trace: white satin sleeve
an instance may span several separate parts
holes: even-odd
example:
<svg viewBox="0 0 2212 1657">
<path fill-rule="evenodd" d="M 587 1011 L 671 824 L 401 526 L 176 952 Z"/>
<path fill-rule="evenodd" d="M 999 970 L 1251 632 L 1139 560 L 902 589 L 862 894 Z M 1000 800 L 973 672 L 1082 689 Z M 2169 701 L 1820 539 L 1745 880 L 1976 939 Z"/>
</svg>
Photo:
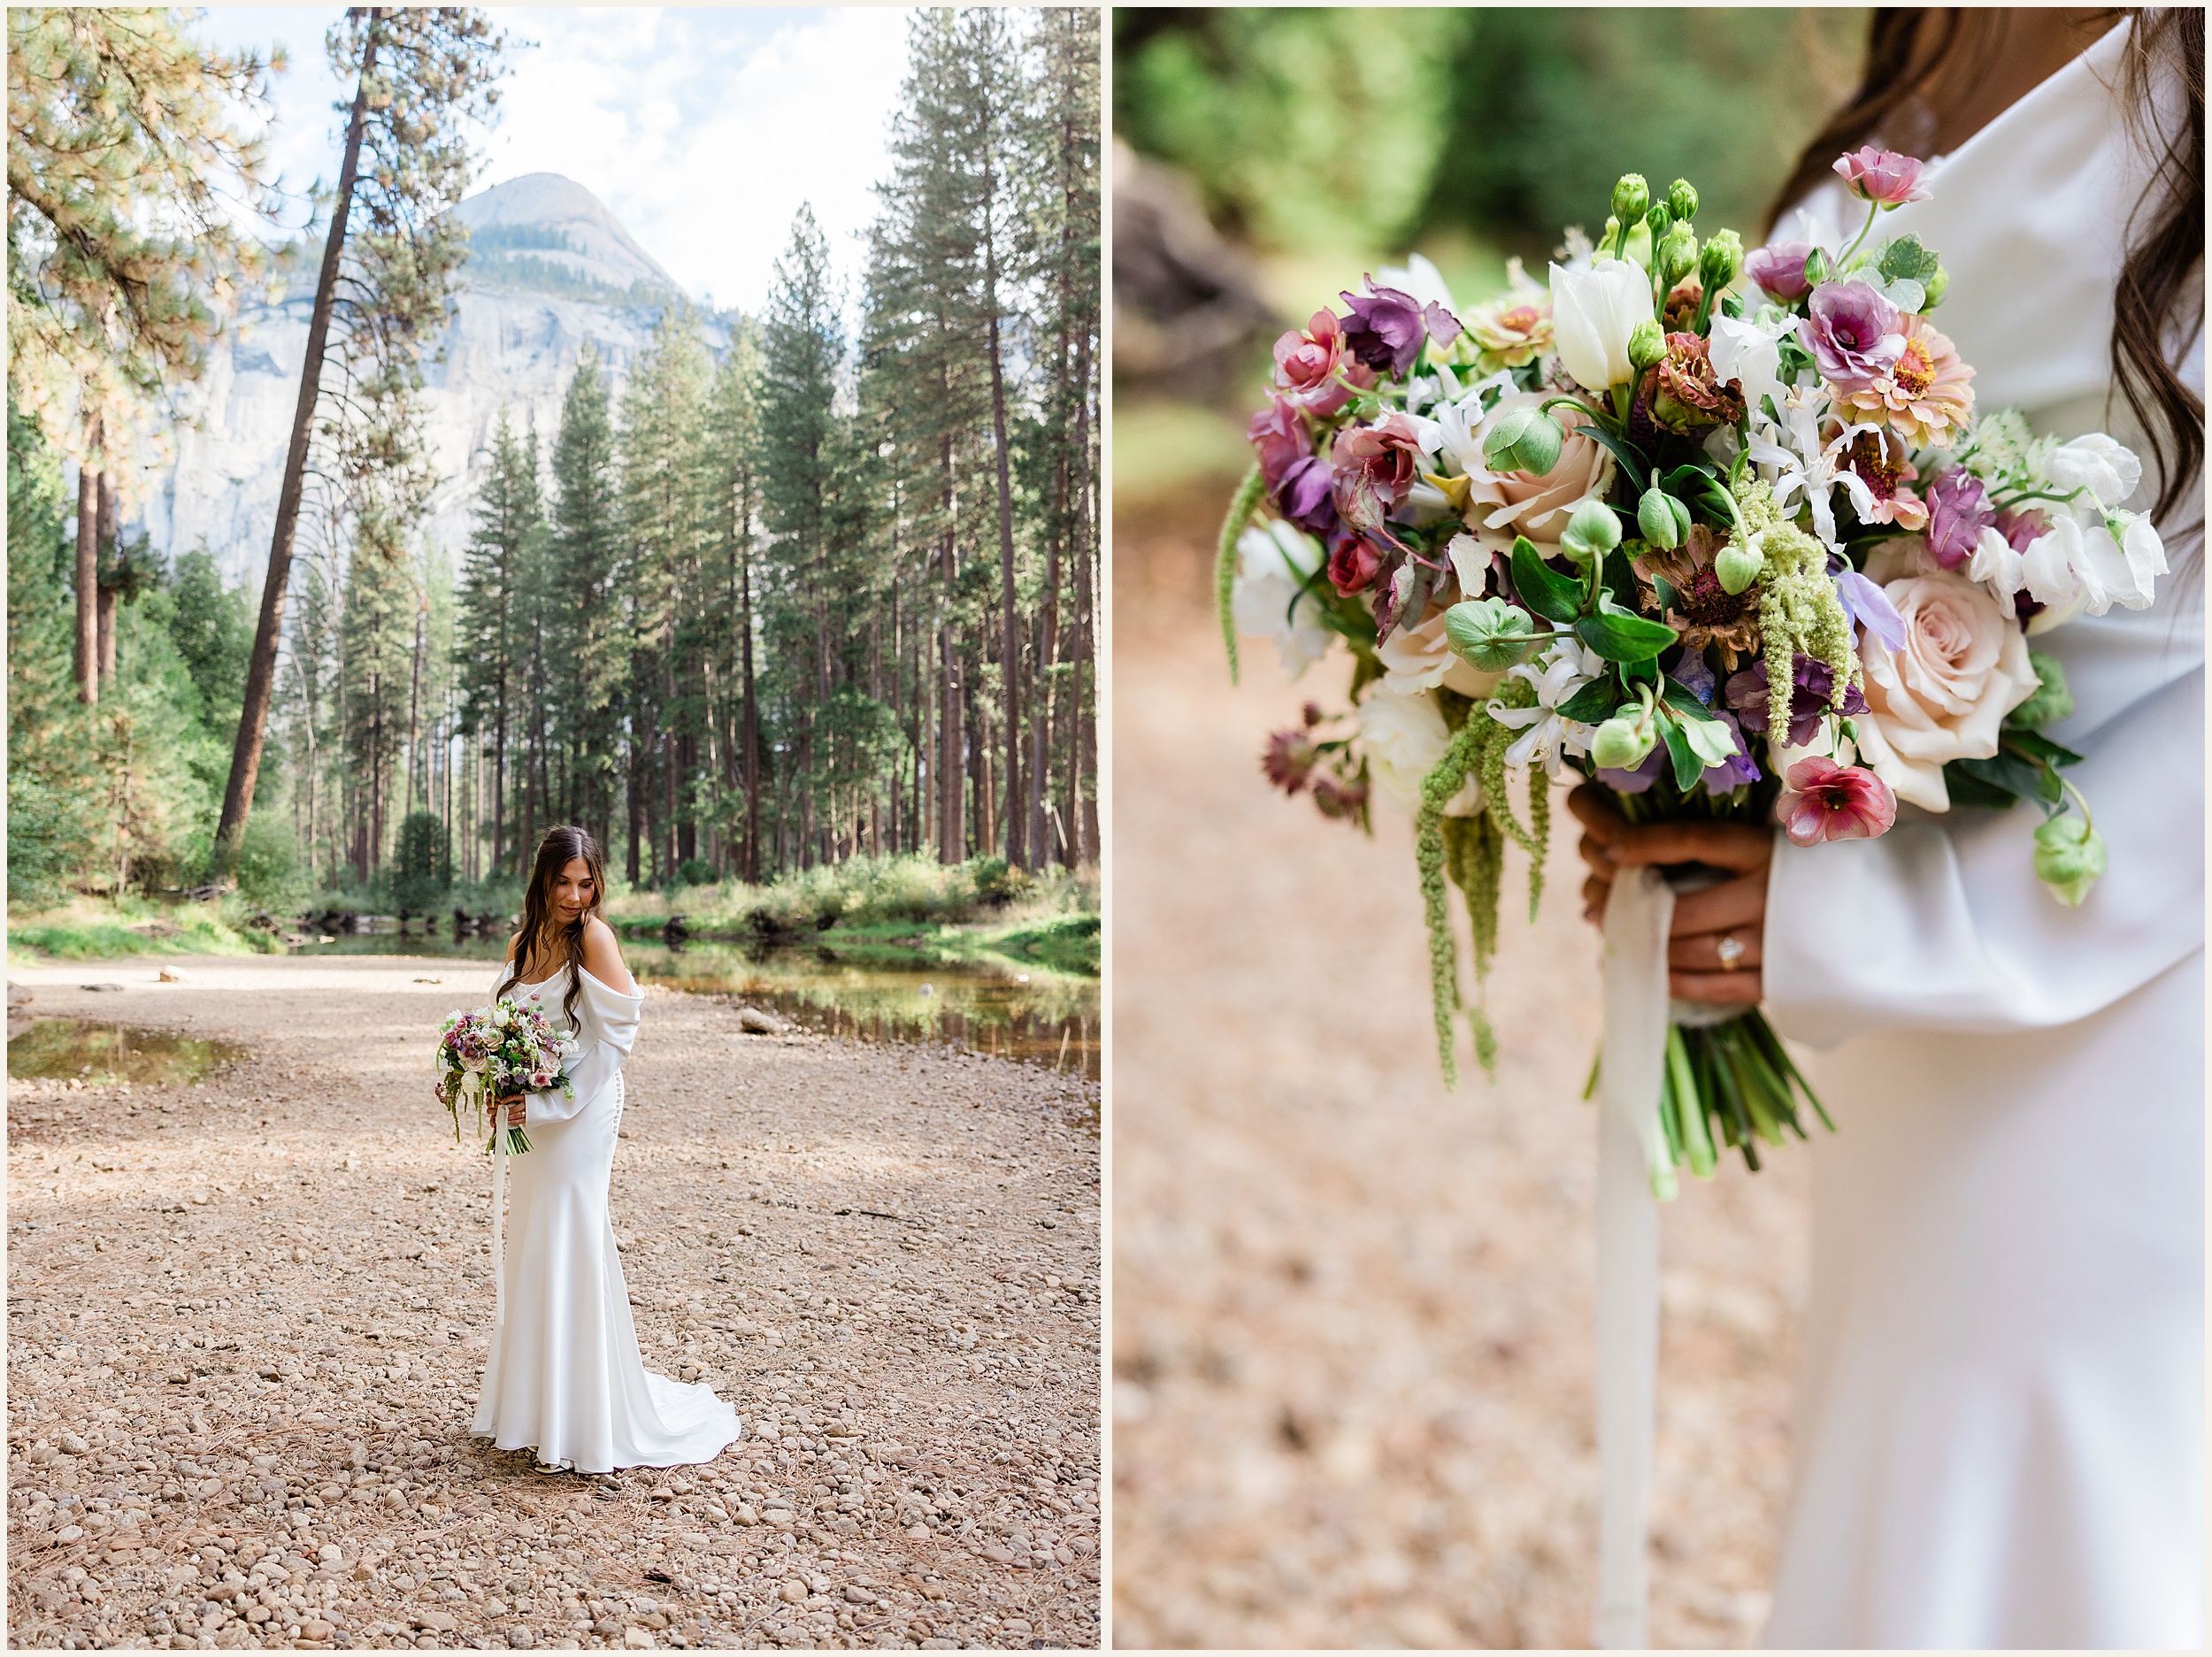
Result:
<svg viewBox="0 0 2212 1657">
<path fill-rule="evenodd" d="M 2201 660 L 2086 736 L 2068 737 L 2086 757 L 2065 774 L 2086 796 L 2108 852 L 2108 870 L 2079 909 L 2062 907 L 2032 874 L 2032 835 L 2041 813 L 2024 803 L 2006 811 L 1964 808 L 1942 816 L 1905 811 L 1886 836 L 1799 848 L 1778 834 L 1763 942 L 1767 1012 L 1778 1032 L 1817 1047 L 1884 1030 L 1995 1033 L 2067 1024 L 2109 1006 L 2203 947 L 2205 915 L 2204 673 Z"/>
<path fill-rule="evenodd" d="M 568 1091 L 552 1090 L 526 1095 L 526 1126 L 572 1119 L 611 1082 L 633 1048 L 641 1023 L 642 993 L 618 992 L 587 971 L 581 971 L 581 991 L 577 1009 L 579 1050 L 567 1065 L 571 1085 Z"/>
</svg>

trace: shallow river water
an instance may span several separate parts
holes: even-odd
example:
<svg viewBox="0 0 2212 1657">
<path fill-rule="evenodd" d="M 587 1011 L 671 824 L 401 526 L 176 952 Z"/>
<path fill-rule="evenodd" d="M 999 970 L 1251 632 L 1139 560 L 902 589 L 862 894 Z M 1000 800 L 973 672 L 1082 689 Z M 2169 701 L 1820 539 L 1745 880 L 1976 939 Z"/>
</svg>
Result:
<svg viewBox="0 0 2212 1657">
<path fill-rule="evenodd" d="M 793 1019 L 808 1029 L 872 1040 L 950 1045 L 1100 1078 L 1101 1007 L 1098 980 L 1014 969 L 922 962 L 892 947 L 834 948 L 810 943 L 769 946 L 696 941 L 678 949 L 626 939 L 623 956 L 638 978 L 686 992 L 726 994 Z M 427 956 L 483 963 L 483 989 L 489 990 L 489 967 L 505 955 L 503 939 L 381 932 L 303 946 L 295 954 Z"/>
</svg>

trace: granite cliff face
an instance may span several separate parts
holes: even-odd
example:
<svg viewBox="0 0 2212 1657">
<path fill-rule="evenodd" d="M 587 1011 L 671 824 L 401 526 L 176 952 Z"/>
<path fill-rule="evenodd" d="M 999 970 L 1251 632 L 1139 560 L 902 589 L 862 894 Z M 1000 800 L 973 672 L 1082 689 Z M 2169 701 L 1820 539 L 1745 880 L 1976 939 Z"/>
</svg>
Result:
<svg viewBox="0 0 2212 1657">
<path fill-rule="evenodd" d="M 431 447 L 442 477 L 421 533 L 444 548 L 457 572 L 499 410 L 508 406 L 518 431 L 535 420 L 542 455 L 549 455 L 568 382 L 587 341 L 594 344 L 618 387 L 680 288 L 589 190 L 556 173 L 533 173 L 479 193 L 456 209 L 471 228 L 471 254 L 440 362 L 426 364 Z M 204 542 L 226 576 L 257 592 L 266 561 L 311 309 L 312 270 L 296 280 L 282 303 L 249 306 L 211 349 L 204 373 L 183 406 L 196 420 L 176 430 L 173 464 L 149 475 L 138 517 L 154 546 L 173 555 Z M 706 319 L 703 330 L 715 350 L 727 343 L 727 320 Z"/>
</svg>

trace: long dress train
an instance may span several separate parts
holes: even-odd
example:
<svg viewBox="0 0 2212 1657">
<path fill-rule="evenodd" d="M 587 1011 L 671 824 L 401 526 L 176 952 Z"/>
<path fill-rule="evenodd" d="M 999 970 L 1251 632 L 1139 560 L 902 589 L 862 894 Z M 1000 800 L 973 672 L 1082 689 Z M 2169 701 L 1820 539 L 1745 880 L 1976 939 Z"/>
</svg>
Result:
<svg viewBox="0 0 2212 1657">
<path fill-rule="evenodd" d="M 629 1466 L 666 1467 L 709 1462 L 743 1431 L 735 1410 L 703 1385 L 684 1385 L 647 1370 L 642 1363 L 609 1211 L 609 1184 L 624 1099 L 622 1065 L 636 1037 L 642 997 L 617 991 L 584 971 L 577 1021 L 580 1050 L 570 1064 L 574 1098 L 556 1092 L 527 1095 L 526 1130 L 533 1149 L 509 1160 L 503 1320 L 494 1331 L 472 1429 L 503 1450 L 534 1446 L 540 1461 L 597 1473 Z M 508 993 L 536 1006 L 557 1028 L 567 1029 L 562 1006 L 567 977 L 564 971 L 538 985 L 516 985 Z"/>
</svg>

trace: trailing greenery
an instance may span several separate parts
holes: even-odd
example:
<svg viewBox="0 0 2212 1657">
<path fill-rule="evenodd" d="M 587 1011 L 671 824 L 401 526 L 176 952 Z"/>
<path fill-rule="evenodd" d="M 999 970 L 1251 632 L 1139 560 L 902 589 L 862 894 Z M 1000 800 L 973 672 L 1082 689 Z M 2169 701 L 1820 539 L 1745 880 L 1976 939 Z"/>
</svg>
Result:
<svg viewBox="0 0 2212 1657">
<path fill-rule="evenodd" d="M 1451 692 L 1439 692 L 1438 700 L 1453 733 L 1444 754 L 1423 780 L 1415 822 L 1416 855 L 1429 941 L 1433 1022 L 1447 1086 L 1457 1085 L 1455 1023 L 1463 1006 L 1458 978 L 1456 945 L 1449 920 L 1446 881 L 1459 886 L 1469 913 L 1478 986 L 1485 980 L 1496 947 L 1504 847 L 1509 838 L 1530 854 L 1530 916 L 1533 921 L 1540 898 L 1549 831 L 1549 780 L 1540 766 L 1529 767 L 1529 825 L 1524 826 L 1511 811 L 1503 755 L 1518 733 L 1494 718 L 1473 717 L 1481 705 Z M 1479 1062 L 1486 1075 L 1495 1075 L 1496 1034 L 1481 1005 L 1465 1007 Z M 1509 709 L 1535 706 L 1535 687 L 1516 676 L 1502 682 L 1495 700 Z M 1480 803 L 1472 814 L 1448 817 L 1446 809 L 1471 779 L 1479 786 Z"/>
</svg>

